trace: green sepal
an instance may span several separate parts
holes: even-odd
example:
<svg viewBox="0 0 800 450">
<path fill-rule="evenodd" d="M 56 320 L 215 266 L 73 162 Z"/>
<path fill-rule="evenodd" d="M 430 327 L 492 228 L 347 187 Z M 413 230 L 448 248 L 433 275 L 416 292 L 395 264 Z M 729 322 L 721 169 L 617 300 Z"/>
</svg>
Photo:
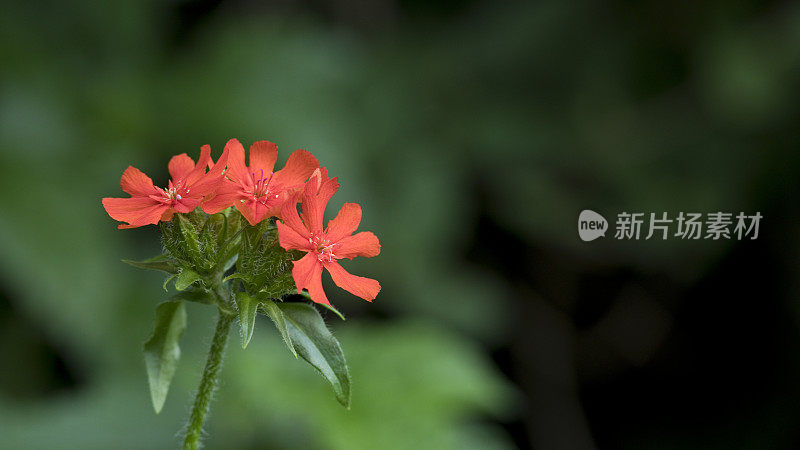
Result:
<svg viewBox="0 0 800 450">
<path fill-rule="evenodd" d="M 215 233 L 215 222 L 219 220 L 213 215 L 207 218 L 200 232 L 199 237 L 202 252 L 205 256 L 205 260 L 209 270 L 212 268 L 217 259 L 218 252 L 217 241 Z"/>
<path fill-rule="evenodd" d="M 123 259 L 122 262 L 138 268 L 152 270 L 157 270 L 174 274 L 178 273 L 179 268 L 174 263 L 171 257 L 165 253 L 142 261 L 136 261 Z"/>
<path fill-rule="evenodd" d="M 184 268 L 177 277 L 175 281 L 175 287 L 177 291 L 182 291 L 201 278 L 201 276 L 192 270 Z"/>
<path fill-rule="evenodd" d="M 245 292 L 237 292 L 235 296 L 239 320 L 241 328 L 242 348 L 246 348 L 250 341 L 253 335 L 257 308 L 259 302 Z"/>
<path fill-rule="evenodd" d="M 223 279 L 223 282 L 225 282 L 236 279 L 239 279 L 248 283 L 251 283 L 250 279 L 251 278 L 246 275 L 237 272 L 228 276 Z"/>
<path fill-rule="evenodd" d="M 275 302 L 268 298 L 262 298 L 259 311 L 263 314 L 267 315 L 273 322 L 280 333 L 285 343 L 295 358 L 298 358 L 298 354 L 292 342 L 289 332 L 286 319 L 282 311 Z"/>
<path fill-rule="evenodd" d="M 165 250 L 182 266 L 186 265 L 191 263 L 183 245 L 183 239 L 180 232 L 180 227 L 177 218 L 168 222 L 160 222 L 159 226 L 162 236 L 162 244 Z"/>
<path fill-rule="evenodd" d="M 295 285 L 291 274 L 293 266 L 292 262 L 296 256 L 280 247 L 276 226 L 268 221 L 263 221 L 255 226 L 245 226 L 241 233 L 241 243 L 239 249 L 239 256 L 236 266 L 237 273 L 241 274 L 247 290 L 252 294 L 259 292 L 267 292 L 270 298 L 279 298 L 293 290 Z"/>
<path fill-rule="evenodd" d="M 224 211 L 218 214 L 222 217 L 222 224 L 221 229 L 217 236 L 217 242 L 216 244 L 218 249 L 224 252 L 224 248 L 227 243 L 227 239 L 229 228 L 229 224 L 227 215 Z"/>
<path fill-rule="evenodd" d="M 180 356 L 180 350 L 178 342 L 186 327 L 186 312 L 183 302 L 169 302 L 159 304 L 156 311 L 153 333 L 143 347 L 152 403 L 157 415 L 163 408 L 170 384 L 174 376 Z"/>
<path fill-rule="evenodd" d="M 182 214 L 176 214 L 175 217 L 177 218 L 185 250 L 192 262 L 198 267 L 202 267 L 204 262 L 205 262 L 200 250 L 200 243 L 197 230 L 195 226 L 189 218 Z"/>
<path fill-rule="evenodd" d="M 275 303 L 282 311 L 286 320 L 290 338 L 299 355 L 319 371 L 331 385 L 338 401 L 349 410 L 350 400 L 350 375 L 342 349 L 338 341 L 330 332 L 316 309 L 309 304 L 292 302 L 288 303 Z"/>
<path fill-rule="evenodd" d="M 230 221 L 229 219 L 226 229 L 228 233 L 223 233 L 228 237 L 223 241 L 218 244 L 219 252 L 219 262 L 225 262 L 224 272 L 231 268 L 234 263 L 236 263 L 239 257 L 241 242 L 241 234 L 242 229 L 236 227 L 239 221 Z"/>
</svg>

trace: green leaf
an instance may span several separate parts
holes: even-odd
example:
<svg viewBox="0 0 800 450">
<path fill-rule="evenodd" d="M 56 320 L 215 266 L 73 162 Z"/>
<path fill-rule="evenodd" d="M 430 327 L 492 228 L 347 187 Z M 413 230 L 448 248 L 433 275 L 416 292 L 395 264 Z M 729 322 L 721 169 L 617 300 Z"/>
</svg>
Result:
<svg viewBox="0 0 800 450">
<path fill-rule="evenodd" d="M 121 261 L 138 268 L 163 271 L 169 273 L 178 273 L 178 267 L 173 262 L 169 255 L 163 254 L 146 260 L 140 261 L 136 261 L 124 259 Z"/>
<path fill-rule="evenodd" d="M 258 301 L 244 292 L 238 292 L 235 296 L 241 329 L 242 345 L 242 349 L 246 348 L 251 339 L 253 334 L 257 308 L 258 306 Z"/>
<path fill-rule="evenodd" d="M 261 302 L 261 307 L 260 311 L 271 319 L 280 333 L 285 343 L 296 359 L 298 358 L 298 354 L 292 342 L 285 317 L 282 311 L 277 305 L 276 303 L 268 298 L 264 298 Z"/>
<path fill-rule="evenodd" d="M 201 289 L 189 288 L 172 296 L 170 300 L 177 301 L 187 301 L 204 304 L 213 304 L 212 300 L 207 292 Z"/>
<path fill-rule="evenodd" d="M 346 319 L 344 315 L 336 308 L 333 305 L 327 304 L 314 303 L 323 307 L 337 315 L 341 320 L 345 321 Z M 306 291 L 304 291 L 299 295 L 301 295 L 310 301 L 314 302 L 313 301 L 310 296 Z"/>
<path fill-rule="evenodd" d="M 332 305 L 328 304 L 319 304 L 323 307 L 332 312 L 336 315 L 342 320 L 345 321 L 346 319 L 344 315 L 336 308 Z"/>
<path fill-rule="evenodd" d="M 177 277 L 175 284 L 175 288 L 181 292 L 193 283 L 201 278 L 201 276 L 195 272 L 189 269 L 184 268 Z"/>
<path fill-rule="evenodd" d="M 228 271 L 236 263 L 238 258 L 238 254 L 235 254 L 227 260 L 223 267 L 222 272 L 224 273 Z"/>
<path fill-rule="evenodd" d="M 202 267 L 204 260 L 200 251 L 200 246 L 198 234 L 196 228 L 190 219 L 189 219 L 182 214 L 176 214 L 183 239 L 183 245 L 188 255 L 197 267 Z"/>
<path fill-rule="evenodd" d="M 178 342 L 186 327 L 186 314 L 184 304 L 180 302 L 164 302 L 157 306 L 153 333 L 149 340 L 144 344 L 145 365 L 147 370 L 152 402 L 154 409 L 157 414 L 161 411 L 167 395 L 171 381 L 175 373 L 180 355 L 180 350 Z"/>
<path fill-rule="evenodd" d="M 305 303 L 276 303 L 286 317 L 287 327 L 291 340 L 299 355 L 319 371 L 331 384 L 338 400 L 343 406 L 349 408 L 350 400 L 350 376 L 342 349 L 339 343 L 327 328 L 322 318 L 314 307 Z"/>
<path fill-rule="evenodd" d="M 163 286 L 162 286 L 165 292 L 168 292 L 168 290 L 167 286 L 170 281 L 178 277 L 178 274 L 175 274 L 170 276 L 163 282 Z"/>
</svg>

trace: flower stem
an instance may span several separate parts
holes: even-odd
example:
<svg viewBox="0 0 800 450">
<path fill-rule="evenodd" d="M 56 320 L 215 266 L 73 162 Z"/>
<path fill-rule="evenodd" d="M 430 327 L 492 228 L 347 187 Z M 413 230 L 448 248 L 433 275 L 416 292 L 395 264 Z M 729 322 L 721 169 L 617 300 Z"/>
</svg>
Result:
<svg viewBox="0 0 800 450">
<path fill-rule="evenodd" d="M 230 328 L 235 316 L 220 310 L 215 332 L 199 387 L 195 399 L 187 427 L 183 448 L 185 450 L 197 450 L 200 440 L 205 416 L 209 409 L 212 394 L 218 382 L 220 370 Z"/>
</svg>

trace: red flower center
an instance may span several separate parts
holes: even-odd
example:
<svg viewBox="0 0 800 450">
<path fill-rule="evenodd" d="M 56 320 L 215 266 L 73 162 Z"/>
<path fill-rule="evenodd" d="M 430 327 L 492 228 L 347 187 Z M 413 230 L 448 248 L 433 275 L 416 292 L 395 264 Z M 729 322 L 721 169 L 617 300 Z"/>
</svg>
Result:
<svg viewBox="0 0 800 450">
<path fill-rule="evenodd" d="M 189 194 L 189 189 L 185 189 L 181 187 L 182 182 L 180 181 L 173 185 L 171 180 L 167 189 L 162 188 L 158 188 L 161 192 L 162 197 L 161 201 L 165 203 L 169 203 L 173 205 L 177 202 L 181 200 Z"/>
<path fill-rule="evenodd" d="M 313 246 L 313 250 L 317 257 L 320 262 L 334 262 L 336 258 L 333 253 L 333 249 L 337 244 L 333 243 L 329 244 L 326 239 L 322 236 L 312 234 L 309 240 L 310 244 Z"/>
<path fill-rule="evenodd" d="M 269 184 L 275 172 L 270 172 L 269 176 L 265 178 L 263 169 L 260 169 L 260 177 L 254 182 L 254 186 L 251 193 L 256 200 L 266 205 L 270 199 L 271 195 Z M 256 174 L 257 173 L 253 172 L 252 175 L 255 180 Z M 274 194 L 274 198 L 278 198 L 278 194 Z"/>
<path fill-rule="evenodd" d="M 179 192 L 178 194 L 178 189 L 174 188 L 172 188 L 167 191 L 167 197 L 171 200 L 181 200 L 182 198 L 181 194 Z"/>
</svg>

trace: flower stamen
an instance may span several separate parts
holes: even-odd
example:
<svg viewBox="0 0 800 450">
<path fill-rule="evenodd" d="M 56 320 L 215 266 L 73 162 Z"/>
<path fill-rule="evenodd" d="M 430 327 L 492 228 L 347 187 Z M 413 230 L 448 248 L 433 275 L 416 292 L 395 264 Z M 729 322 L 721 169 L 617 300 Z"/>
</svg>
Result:
<svg viewBox="0 0 800 450">
<path fill-rule="evenodd" d="M 329 243 L 321 236 L 312 234 L 308 240 L 313 249 L 312 251 L 316 254 L 317 258 L 320 262 L 333 262 L 337 259 L 333 252 L 334 247 L 338 245 L 335 243 Z"/>
</svg>

